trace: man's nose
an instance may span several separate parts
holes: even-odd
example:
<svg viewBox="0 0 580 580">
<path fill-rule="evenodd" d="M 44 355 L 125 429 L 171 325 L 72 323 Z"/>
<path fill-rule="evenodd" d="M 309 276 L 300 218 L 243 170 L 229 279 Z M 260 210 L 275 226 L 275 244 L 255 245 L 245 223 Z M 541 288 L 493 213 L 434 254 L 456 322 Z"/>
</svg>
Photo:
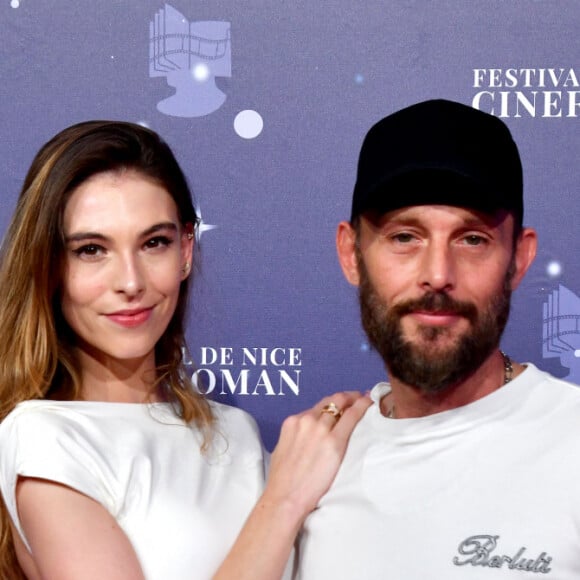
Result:
<svg viewBox="0 0 580 580">
<path fill-rule="evenodd" d="M 424 290 L 439 291 L 450 291 L 455 285 L 455 262 L 452 250 L 446 242 L 431 240 L 427 246 L 422 257 L 421 268 L 419 283 Z"/>
</svg>

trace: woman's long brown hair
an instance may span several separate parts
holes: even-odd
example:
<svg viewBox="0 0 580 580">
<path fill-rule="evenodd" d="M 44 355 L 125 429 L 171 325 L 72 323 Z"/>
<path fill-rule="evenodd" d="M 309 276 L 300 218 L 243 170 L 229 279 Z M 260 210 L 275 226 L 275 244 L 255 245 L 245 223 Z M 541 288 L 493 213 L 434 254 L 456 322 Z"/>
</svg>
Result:
<svg viewBox="0 0 580 580">
<path fill-rule="evenodd" d="M 0 422 L 20 402 L 32 399 L 49 399 L 57 392 L 60 399 L 77 400 L 81 398 L 80 370 L 74 354 L 75 339 L 60 311 L 60 292 L 64 263 L 63 213 L 71 193 L 86 179 L 101 172 L 132 169 L 161 185 L 175 201 L 182 226 L 198 223 L 187 181 L 168 145 L 154 132 L 139 125 L 110 121 L 90 121 L 67 128 L 52 139 L 38 152 L 27 174 L 12 221 L 4 240 L 0 254 L 0 326 L 5 337 L 0 342 Z M 183 369 L 184 329 L 189 284 L 187 279 L 182 282 L 177 307 L 168 327 L 156 346 L 157 376 L 155 386 L 165 399 L 173 403 L 185 422 L 196 422 L 208 441 L 214 419 L 208 402 L 194 391 Z M 0 512 L 0 578 L 12 579 L 25 578 L 16 559 L 8 514 L 2 501 Z"/>
</svg>

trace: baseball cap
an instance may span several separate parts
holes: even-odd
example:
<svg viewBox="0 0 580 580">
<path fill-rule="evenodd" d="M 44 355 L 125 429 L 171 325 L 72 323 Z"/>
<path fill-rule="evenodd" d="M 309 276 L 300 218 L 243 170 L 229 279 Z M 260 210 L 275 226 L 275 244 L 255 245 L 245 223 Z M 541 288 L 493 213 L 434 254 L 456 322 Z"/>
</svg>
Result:
<svg viewBox="0 0 580 580">
<path fill-rule="evenodd" d="M 362 144 L 352 202 L 351 221 L 365 211 L 374 210 L 381 213 L 413 205 L 448 205 L 466 207 L 490 213 L 503 209 L 513 213 L 517 223 L 521 226 L 523 217 L 523 182 L 521 162 L 517 147 L 506 124 L 497 117 L 460 103 L 439 99 L 421 102 L 398 111 L 380 120 L 369 130 Z"/>
</svg>

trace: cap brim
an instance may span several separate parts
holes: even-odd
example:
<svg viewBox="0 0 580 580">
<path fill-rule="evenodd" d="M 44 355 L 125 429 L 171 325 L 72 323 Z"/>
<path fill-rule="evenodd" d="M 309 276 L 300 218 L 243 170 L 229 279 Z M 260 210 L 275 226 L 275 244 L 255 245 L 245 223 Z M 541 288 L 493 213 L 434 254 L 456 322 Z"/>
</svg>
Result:
<svg viewBox="0 0 580 580">
<path fill-rule="evenodd" d="M 471 208 L 486 213 L 494 213 L 500 209 L 505 209 L 505 200 L 500 192 L 495 191 L 482 185 L 471 177 L 453 170 L 439 169 L 428 169 L 403 171 L 391 176 L 374 187 L 358 207 L 353 209 L 353 215 L 357 215 L 371 210 L 382 213 L 405 207 L 417 205 L 446 205 Z"/>
</svg>

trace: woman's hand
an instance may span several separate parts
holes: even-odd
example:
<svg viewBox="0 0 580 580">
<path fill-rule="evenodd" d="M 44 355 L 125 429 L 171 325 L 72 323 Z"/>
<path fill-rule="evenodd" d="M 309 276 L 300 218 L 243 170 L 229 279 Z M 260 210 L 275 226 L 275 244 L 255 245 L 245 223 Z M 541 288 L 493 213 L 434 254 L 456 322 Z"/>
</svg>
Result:
<svg viewBox="0 0 580 580">
<path fill-rule="evenodd" d="M 370 398 L 354 391 L 333 394 L 321 400 L 317 405 L 302 413 L 288 417 L 283 423 L 278 444 L 272 456 L 270 472 L 263 500 L 274 503 L 286 503 L 290 509 L 295 509 L 301 524 L 304 518 L 315 508 L 323 494 L 328 490 L 334 479 L 344 456 L 351 433 L 371 403 Z M 329 405 L 339 410 L 339 415 L 335 415 L 327 409 Z"/>
<path fill-rule="evenodd" d="M 316 506 L 333 481 L 343 459 L 351 433 L 371 403 L 371 399 L 357 392 L 343 392 L 327 397 L 308 411 L 287 418 L 283 424 L 278 444 L 273 454 L 270 472 L 265 491 L 255 506 L 231 551 L 215 576 L 214 580 L 276 580 L 282 577 L 297 534 L 305 518 Z"/>
</svg>

